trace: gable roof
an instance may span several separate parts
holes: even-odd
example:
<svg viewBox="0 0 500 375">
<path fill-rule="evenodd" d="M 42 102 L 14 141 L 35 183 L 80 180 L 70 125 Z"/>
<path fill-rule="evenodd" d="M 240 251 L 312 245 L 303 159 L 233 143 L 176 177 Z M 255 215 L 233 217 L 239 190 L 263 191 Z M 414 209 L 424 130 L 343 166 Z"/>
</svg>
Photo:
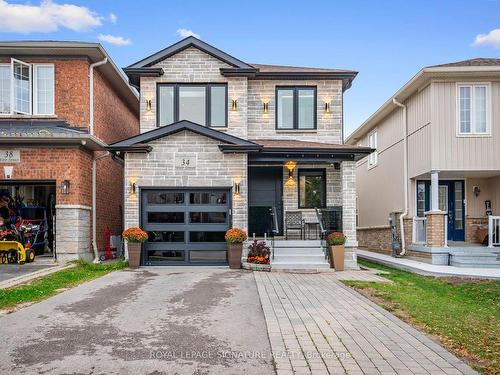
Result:
<svg viewBox="0 0 500 375">
<path fill-rule="evenodd" d="M 295 73 L 307 73 L 305 72 L 314 73 L 312 72 L 321 73 L 358 73 L 352 70 L 337 69 L 331 68 L 306 67 L 302 67 L 281 65 L 257 64 L 252 63 L 251 65 L 256 68 L 262 73 L 274 73 L 278 72 Z"/>
<path fill-rule="evenodd" d="M 473 59 L 463 60 L 461 61 L 443 64 L 430 66 L 427 68 L 434 67 L 458 67 L 481 66 L 500 66 L 500 58 L 475 58 Z"/>
<path fill-rule="evenodd" d="M 195 133 L 232 145 L 242 146 L 246 148 L 252 148 L 259 149 L 261 146 L 255 143 L 202 125 L 197 124 L 187 120 L 182 120 L 172 124 L 156 128 L 152 130 L 126 139 L 112 144 L 107 148 L 112 151 L 150 151 L 150 147 L 146 144 L 152 141 L 184 130 L 188 130 Z"/>
</svg>

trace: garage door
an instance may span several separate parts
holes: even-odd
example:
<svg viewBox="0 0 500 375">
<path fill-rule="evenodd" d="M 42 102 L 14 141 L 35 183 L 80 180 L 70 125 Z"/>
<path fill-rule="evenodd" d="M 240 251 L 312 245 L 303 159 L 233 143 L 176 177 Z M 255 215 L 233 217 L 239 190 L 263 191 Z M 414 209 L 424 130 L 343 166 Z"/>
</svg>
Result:
<svg viewBox="0 0 500 375">
<path fill-rule="evenodd" d="M 147 231 L 149 237 L 143 249 L 142 264 L 147 265 L 208 265 L 227 265 L 227 254 L 224 236 L 231 224 L 230 209 L 230 192 L 226 189 L 199 189 L 193 190 L 141 189 L 141 216 L 142 228 Z"/>
</svg>

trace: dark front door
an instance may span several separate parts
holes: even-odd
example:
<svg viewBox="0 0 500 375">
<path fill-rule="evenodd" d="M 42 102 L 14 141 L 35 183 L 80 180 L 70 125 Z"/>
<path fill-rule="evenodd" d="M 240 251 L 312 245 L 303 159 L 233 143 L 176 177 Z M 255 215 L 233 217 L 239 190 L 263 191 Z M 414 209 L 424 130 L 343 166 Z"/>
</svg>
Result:
<svg viewBox="0 0 500 375">
<path fill-rule="evenodd" d="M 448 213 L 448 240 L 453 241 L 464 241 L 465 237 L 465 232 L 464 228 L 465 220 L 465 201 L 464 180 L 441 180 L 439 183 L 439 209 Z M 423 216 L 422 207 L 426 211 L 430 210 L 431 205 L 430 198 L 430 181 L 419 181 L 417 191 L 417 203 L 419 207 L 419 216 Z M 423 198 L 424 200 L 423 205 L 418 202 Z"/>
<path fill-rule="evenodd" d="M 271 233 L 271 218 L 270 211 L 274 206 L 276 209 L 279 234 L 282 234 L 283 200 L 283 167 L 250 167 L 248 183 L 249 187 L 249 233 L 251 237 L 254 232 L 258 236 L 262 236 L 266 233 Z"/>
<path fill-rule="evenodd" d="M 141 193 L 141 224 L 149 237 L 143 248 L 142 264 L 147 265 L 165 264 L 172 265 L 215 265 L 227 263 L 226 243 L 224 237 L 225 233 L 231 226 L 230 210 L 231 204 L 230 199 L 231 195 L 229 190 L 223 189 L 143 189 Z"/>
</svg>

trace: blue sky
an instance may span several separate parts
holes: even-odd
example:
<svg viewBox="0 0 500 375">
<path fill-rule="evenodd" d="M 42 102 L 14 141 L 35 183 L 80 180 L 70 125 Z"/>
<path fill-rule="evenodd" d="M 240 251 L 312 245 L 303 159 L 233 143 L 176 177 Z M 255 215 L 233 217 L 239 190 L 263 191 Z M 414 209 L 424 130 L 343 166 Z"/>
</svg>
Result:
<svg viewBox="0 0 500 375">
<path fill-rule="evenodd" d="M 347 135 L 358 126 L 401 86 L 424 66 L 476 57 L 500 57 L 500 0 L 346 1 L 333 0 L 295 1 L 188 1 L 120 1 L 102 0 L 96 1 L 54 0 L 41 3 L 37 0 L 26 1 L 0 0 L 0 40 L 47 39 L 101 41 L 117 64 L 123 67 L 181 39 L 179 29 L 191 30 L 205 41 L 246 62 L 355 69 L 360 73 L 345 96 L 345 126 Z"/>
</svg>

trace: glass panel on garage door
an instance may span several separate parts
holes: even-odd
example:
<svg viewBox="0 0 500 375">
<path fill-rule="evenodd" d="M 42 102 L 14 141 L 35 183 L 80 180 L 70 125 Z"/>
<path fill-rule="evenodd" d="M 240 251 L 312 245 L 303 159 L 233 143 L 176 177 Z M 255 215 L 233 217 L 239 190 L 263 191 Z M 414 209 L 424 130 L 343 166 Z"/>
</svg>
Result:
<svg viewBox="0 0 500 375">
<path fill-rule="evenodd" d="M 222 189 L 175 190 L 171 189 L 142 189 L 141 194 L 141 226 L 148 234 L 148 240 L 143 246 L 142 265 L 176 265 L 204 265 L 211 264 L 216 265 L 227 264 L 227 255 L 224 234 L 231 224 L 230 211 L 230 191 Z"/>
</svg>

